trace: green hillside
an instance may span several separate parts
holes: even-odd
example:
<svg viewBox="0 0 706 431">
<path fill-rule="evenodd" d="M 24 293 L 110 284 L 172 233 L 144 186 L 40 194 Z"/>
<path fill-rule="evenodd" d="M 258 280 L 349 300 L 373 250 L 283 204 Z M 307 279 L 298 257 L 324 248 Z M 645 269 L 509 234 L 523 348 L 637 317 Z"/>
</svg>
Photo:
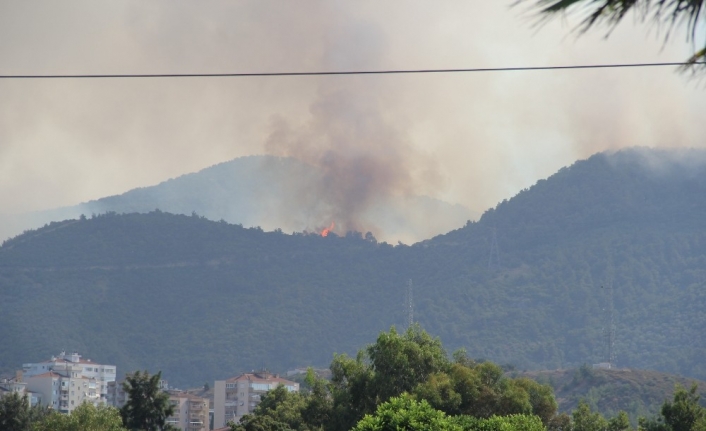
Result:
<svg viewBox="0 0 706 431">
<path fill-rule="evenodd" d="M 626 369 L 592 369 L 586 365 L 577 369 L 542 371 L 530 371 L 522 373 L 510 373 L 532 378 L 540 383 L 552 385 L 559 407 L 559 412 L 570 413 L 577 408 L 579 400 L 586 400 L 594 411 L 600 412 L 606 417 L 613 417 L 621 410 L 628 413 L 635 427 L 638 417 L 652 417 L 658 414 L 665 400 L 671 400 L 677 384 L 689 389 L 694 382 L 698 385 L 701 396 L 702 404 L 706 406 L 706 382 L 653 371 Z"/>
<path fill-rule="evenodd" d="M 263 366 L 277 371 L 304 365 L 327 366 L 333 352 L 352 354 L 383 330 L 404 324 L 403 302 L 407 281 L 413 279 L 415 320 L 452 350 L 464 346 L 472 357 L 514 364 L 519 370 L 566 368 L 604 361 L 610 304 L 608 291 L 613 291 L 614 350 L 619 367 L 650 369 L 706 379 L 706 223 L 706 167 L 704 151 L 676 152 L 633 150 L 599 155 L 578 162 L 486 212 L 478 222 L 412 246 L 392 246 L 354 232 L 344 237 L 267 232 L 193 216 L 175 215 L 157 211 L 146 214 L 110 214 L 51 224 L 6 241 L 0 249 L 0 342 L 12 348 L 0 349 L 0 369 L 10 371 L 29 361 L 37 361 L 63 350 L 77 350 L 93 360 L 117 364 L 121 373 L 137 369 L 163 370 L 166 378 L 176 385 L 197 385 Z"/>
</svg>

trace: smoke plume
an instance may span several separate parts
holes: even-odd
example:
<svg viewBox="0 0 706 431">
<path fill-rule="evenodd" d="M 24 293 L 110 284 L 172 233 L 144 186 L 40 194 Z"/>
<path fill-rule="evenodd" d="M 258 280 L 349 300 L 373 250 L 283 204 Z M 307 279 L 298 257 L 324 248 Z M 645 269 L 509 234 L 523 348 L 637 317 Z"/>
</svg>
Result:
<svg viewBox="0 0 706 431">
<path fill-rule="evenodd" d="M 343 86 L 332 85 L 321 89 L 319 97 L 310 107 L 310 118 L 302 125 L 293 125 L 281 117 L 274 117 L 271 122 L 271 131 L 264 148 L 269 154 L 295 158 L 312 166 L 318 174 L 297 185 L 297 191 L 285 205 L 305 209 L 307 222 L 313 223 L 306 228 L 315 229 L 335 221 L 339 233 L 351 230 L 378 233 L 373 221 L 366 217 L 366 212 L 376 205 L 390 200 L 407 198 L 419 190 L 416 172 L 423 171 L 428 179 L 436 174 L 433 160 L 422 158 L 398 124 L 392 124 L 384 119 L 378 101 L 372 94 L 358 91 L 365 83 L 359 80 Z M 286 214 L 292 213 L 285 207 L 281 213 Z"/>
</svg>

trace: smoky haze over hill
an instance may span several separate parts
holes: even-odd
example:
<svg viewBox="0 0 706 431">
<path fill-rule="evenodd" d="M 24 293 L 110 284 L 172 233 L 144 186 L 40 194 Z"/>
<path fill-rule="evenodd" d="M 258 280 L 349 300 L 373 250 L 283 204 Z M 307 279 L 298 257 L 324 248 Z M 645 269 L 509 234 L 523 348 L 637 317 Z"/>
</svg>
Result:
<svg viewBox="0 0 706 431">
<path fill-rule="evenodd" d="M 123 194 L 104 198 L 70 207 L 6 217 L 5 236 L 15 235 L 24 229 L 35 228 L 49 222 L 109 212 L 123 213 L 152 211 L 156 209 L 177 214 L 191 215 L 193 211 L 213 221 L 223 220 L 248 227 L 260 227 L 266 230 L 282 229 L 286 232 L 319 232 L 334 221 L 336 225 L 334 231 L 343 234 L 350 230 L 370 232 L 379 239 L 396 243 L 399 239 L 409 244 L 461 226 L 468 220 L 478 218 L 464 206 L 450 204 L 429 197 L 413 195 L 410 188 L 400 184 L 409 180 L 392 165 L 396 158 L 365 157 L 362 152 L 353 154 L 339 149 L 335 156 L 324 150 L 324 156 L 312 165 L 290 157 L 258 156 L 243 157 L 169 180 L 158 185 L 131 190 Z"/>
<path fill-rule="evenodd" d="M 333 353 L 353 353 L 380 331 L 405 322 L 402 305 L 407 281 L 413 279 L 415 320 L 452 350 L 463 347 L 473 357 L 514 364 L 519 370 L 566 368 L 605 361 L 607 352 L 605 331 L 613 308 L 614 352 L 618 367 L 654 369 L 702 379 L 706 376 L 706 314 L 706 174 L 703 150 L 677 152 L 637 149 L 595 156 L 571 165 L 486 212 L 479 221 L 411 246 L 392 246 L 358 234 L 319 236 L 248 229 L 195 216 L 179 216 L 156 211 L 146 214 L 112 214 L 56 223 L 6 241 L 0 249 L 0 336 L 14 347 L 0 352 L 0 368 L 10 371 L 26 360 L 38 360 L 65 348 L 76 349 L 92 359 L 116 363 L 122 372 L 138 369 L 163 370 L 166 378 L 178 385 L 197 384 L 266 365 L 277 371 L 304 365 L 327 366 Z M 612 307 L 607 292 L 613 290 Z"/>
</svg>

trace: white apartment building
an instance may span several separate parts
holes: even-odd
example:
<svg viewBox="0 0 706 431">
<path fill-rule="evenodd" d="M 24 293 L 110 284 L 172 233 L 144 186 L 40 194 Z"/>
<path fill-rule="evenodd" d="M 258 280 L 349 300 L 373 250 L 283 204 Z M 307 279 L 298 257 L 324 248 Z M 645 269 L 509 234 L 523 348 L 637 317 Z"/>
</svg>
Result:
<svg viewBox="0 0 706 431">
<path fill-rule="evenodd" d="M 253 412 L 256 406 L 260 403 L 261 397 L 268 391 L 276 388 L 280 385 L 284 385 L 290 392 L 299 392 L 299 384 L 279 377 L 279 375 L 264 371 L 262 372 L 245 373 L 227 380 L 215 381 L 214 386 L 214 429 L 226 426 L 228 422 L 239 422 L 243 415 Z"/>
<path fill-rule="evenodd" d="M 33 392 L 40 394 L 43 405 L 46 405 L 62 413 L 70 413 L 84 402 L 88 402 L 96 406 L 103 403 L 97 391 L 95 379 L 86 377 L 72 372 L 62 372 L 48 371 L 48 372 L 23 378 L 27 385 L 27 390 Z"/>
<path fill-rule="evenodd" d="M 29 385 L 29 379 L 33 380 L 33 387 L 38 385 L 43 387 L 47 385 L 34 378 L 41 375 L 48 379 L 54 379 L 53 374 L 46 374 L 51 372 L 60 376 L 69 384 L 73 381 L 75 386 L 79 379 L 86 379 L 84 392 L 86 392 L 85 400 L 97 404 L 105 402 L 107 391 L 107 383 L 116 380 L 116 366 L 93 363 L 90 359 L 84 359 L 77 353 L 66 354 L 63 350 L 58 356 L 52 356 L 49 360 L 37 363 L 26 363 L 22 365 L 24 380 L 28 382 L 27 390 L 34 391 Z M 52 405 L 55 398 L 43 398 L 43 403 Z M 83 380 L 80 386 L 84 387 Z"/>
</svg>

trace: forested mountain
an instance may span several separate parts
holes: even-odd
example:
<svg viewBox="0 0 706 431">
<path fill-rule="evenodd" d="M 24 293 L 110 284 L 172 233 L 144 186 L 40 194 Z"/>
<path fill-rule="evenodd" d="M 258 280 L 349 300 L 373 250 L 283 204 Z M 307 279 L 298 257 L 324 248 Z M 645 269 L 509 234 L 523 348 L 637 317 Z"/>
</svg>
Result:
<svg viewBox="0 0 706 431">
<path fill-rule="evenodd" d="M 142 214 L 108 214 L 54 223 L 8 240 L 0 249 L 0 339 L 7 348 L 0 350 L 0 368 L 7 371 L 66 349 L 80 351 L 93 360 L 117 364 L 121 373 L 136 369 L 163 370 L 165 377 L 177 385 L 198 384 L 263 366 L 276 370 L 311 364 L 327 366 L 333 352 L 353 353 L 382 330 L 404 323 L 403 301 L 409 278 L 413 284 L 415 320 L 452 350 L 464 346 L 471 357 L 513 364 L 519 369 L 568 368 L 605 360 L 612 317 L 614 332 L 613 350 L 618 366 L 661 370 L 704 380 L 706 374 L 706 224 L 706 168 L 704 151 L 631 150 L 597 155 L 562 170 L 485 213 L 478 222 L 412 246 L 393 246 L 353 233 L 346 236 L 291 235 L 158 211 Z"/>
<path fill-rule="evenodd" d="M 287 232 L 311 230 L 321 227 L 322 217 L 325 223 L 331 223 L 315 192 L 324 180 L 319 169 L 295 159 L 269 156 L 250 156 L 239 158 L 171 179 L 154 186 L 134 189 L 119 195 L 111 196 L 73 206 L 12 216 L 0 214 L 0 234 L 38 227 L 50 222 L 109 212 L 126 213 L 146 213 L 157 209 L 175 214 L 190 215 L 194 212 L 214 221 L 224 220 L 230 223 L 270 230 L 281 229 Z M 430 197 L 411 195 L 371 201 L 361 215 L 369 226 L 374 226 L 391 241 L 414 242 L 454 228 L 477 216 L 461 205 L 452 205 Z"/>
</svg>

